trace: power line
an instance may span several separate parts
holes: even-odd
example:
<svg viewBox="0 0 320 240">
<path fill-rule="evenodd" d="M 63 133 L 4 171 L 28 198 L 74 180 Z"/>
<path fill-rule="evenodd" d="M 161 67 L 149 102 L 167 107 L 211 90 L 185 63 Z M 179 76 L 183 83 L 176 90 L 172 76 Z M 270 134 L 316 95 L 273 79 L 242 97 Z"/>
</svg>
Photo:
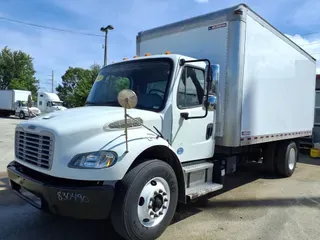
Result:
<svg viewBox="0 0 320 240">
<path fill-rule="evenodd" d="M 75 34 L 85 35 L 89 36 L 100 37 L 105 37 L 102 35 L 89 33 L 81 32 L 70 30 L 63 29 L 51 27 L 46 26 L 32 23 L 22 21 L 8 18 L 4 17 L 0 17 L 0 20 L 3 20 L 17 23 L 31 26 L 45 29 L 57 31 L 70 33 Z"/>
</svg>

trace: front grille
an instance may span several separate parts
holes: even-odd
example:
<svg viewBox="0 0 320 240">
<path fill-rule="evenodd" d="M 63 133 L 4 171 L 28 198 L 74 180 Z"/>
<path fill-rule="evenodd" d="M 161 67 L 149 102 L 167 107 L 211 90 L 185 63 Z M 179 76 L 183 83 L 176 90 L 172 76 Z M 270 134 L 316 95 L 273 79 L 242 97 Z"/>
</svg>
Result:
<svg viewBox="0 0 320 240">
<path fill-rule="evenodd" d="M 15 153 L 16 157 L 22 161 L 26 162 L 33 165 L 46 169 L 50 169 L 52 164 L 53 154 L 53 148 L 54 144 L 53 140 L 53 136 L 50 132 L 33 133 L 27 132 L 22 129 L 17 129 L 15 139 Z"/>
</svg>

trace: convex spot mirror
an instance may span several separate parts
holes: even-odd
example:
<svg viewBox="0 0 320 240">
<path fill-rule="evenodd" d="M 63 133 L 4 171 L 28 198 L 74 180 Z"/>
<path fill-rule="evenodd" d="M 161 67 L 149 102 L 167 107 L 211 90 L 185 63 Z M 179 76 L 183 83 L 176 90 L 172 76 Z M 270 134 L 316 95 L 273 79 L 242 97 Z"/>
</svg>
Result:
<svg viewBox="0 0 320 240">
<path fill-rule="evenodd" d="M 136 93 L 133 91 L 129 89 L 124 89 L 120 91 L 118 95 L 118 102 L 120 105 L 121 106 L 127 109 L 135 108 L 137 104 L 138 99 Z"/>
</svg>

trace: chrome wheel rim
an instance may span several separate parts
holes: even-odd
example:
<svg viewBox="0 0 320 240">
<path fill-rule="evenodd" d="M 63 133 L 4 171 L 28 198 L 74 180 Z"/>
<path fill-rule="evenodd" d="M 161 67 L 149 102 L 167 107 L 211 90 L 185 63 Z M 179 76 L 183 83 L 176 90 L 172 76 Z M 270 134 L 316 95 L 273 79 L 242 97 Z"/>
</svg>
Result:
<svg viewBox="0 0 320 240">
<path fill-rule="evenodd" d="M 141 224 L 146 227 L 153 227 L 158 225 L 164 218 L 168 210 L 170 202 L 170 188 L 166 180 L 160 177 L 155 177 L 148 182 L 143 188 L 140 194 L 138 201 L 138 205 L 137 209 L 138 213 L 138 217 Z"/>
<path fill-rule="evenodd" d="M 294 148 L 291 148 L 289 154 L 289 160 L 288 158 L 289 168 L 291 170 L 293 170 L 295 165 L 296 159 L 296 152 Z"/>
</svg>

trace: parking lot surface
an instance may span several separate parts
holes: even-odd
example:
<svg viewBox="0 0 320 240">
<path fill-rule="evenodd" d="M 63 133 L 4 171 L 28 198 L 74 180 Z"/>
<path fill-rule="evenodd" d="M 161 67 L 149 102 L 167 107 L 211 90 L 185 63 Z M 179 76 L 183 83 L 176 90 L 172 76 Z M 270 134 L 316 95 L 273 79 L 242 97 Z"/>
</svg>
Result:
<svg viewBox="0 0 320 240">
<path fill-rule="evenodd" d="M 11 117 L 9 118 L 0 118 L 0 172 L 1 172 L 5 171 L 6 167 L 9 162 L 13 160 L 14 154 L 13 150 L 14 138 L 14 129 L 17 123 L 18 123 L 23 120 L 21 120 L 17 118 Z"/>
<path fill-rule="evenodd" d="M 228 177 L 225 191 L 210 199 L 205 207 L 198 204 L 189 204 L 185 206 L 180 206 L 172 223 L 160 238 L 164 240 L 169 239 L 204 239 L 275 240 L 283 240 L 320 239 L 320 159 L 311 159 L 307 156 L 302 155 L 298 164 L 296 171 L 291 178 L 281 179 L 265 174 L 259 170 L 259 165 L 248 165 L 239 169 L 233 176 Z M 31 239 L 121 239 L 112 229 L 108 221 L 77 220 L 49 215 L 41 212 L 18 198 L 9 188 L 6 174 L 3 170 L 0 174 L 0 239 L 10 240 Z M 13 130 L 16 123 L 21 120 L 15 119 L 0 119 L 0 152 L 1 166 L 4 167 L 13 157 Z"/>
</svg>

